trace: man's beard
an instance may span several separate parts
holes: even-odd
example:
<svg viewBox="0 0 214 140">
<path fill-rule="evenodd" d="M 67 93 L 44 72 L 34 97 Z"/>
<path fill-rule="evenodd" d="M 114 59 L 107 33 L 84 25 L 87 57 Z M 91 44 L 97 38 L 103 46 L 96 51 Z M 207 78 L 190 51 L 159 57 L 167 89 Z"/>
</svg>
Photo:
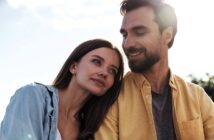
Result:
<svg viewBox="0 0 214 140">
<path fill-rule="evenodd" d="M 148 70 L 156 63 L 160 60 L 160 55 L 156 53 L 157 54 L 152 54 L 148 56 L 148 54 L 147 56 L 145 52 L 144 56 L 145 54 L 145 59 L 143 60 L 129 60 L 129 67 L 131 70 L 132 71 L 138 73 L 142 73 Z"/>
</svg>

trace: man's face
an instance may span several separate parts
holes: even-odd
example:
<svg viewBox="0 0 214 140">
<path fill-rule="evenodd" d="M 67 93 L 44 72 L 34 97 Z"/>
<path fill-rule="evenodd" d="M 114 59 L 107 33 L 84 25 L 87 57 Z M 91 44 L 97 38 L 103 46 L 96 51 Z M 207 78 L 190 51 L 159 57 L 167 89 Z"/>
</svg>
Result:
<svg viewBox="0 0 214 140">
<path fill-rule="evenodd" d="M 149 69 L 160 60 L 162 47 L 163 46 L 161 33 L 160 33 L 158 25 L 155 21 L 155 18 L 153 9 L 149 7 L 141 7 L 139 8 L 131 11 L 125 14 L 122 23 L 120 31 L 123 37 L 122 47 L 127 57 L 129 62 L 129 66 L 132 71 L 135 72 L 141 73 Z"/>
</svg>

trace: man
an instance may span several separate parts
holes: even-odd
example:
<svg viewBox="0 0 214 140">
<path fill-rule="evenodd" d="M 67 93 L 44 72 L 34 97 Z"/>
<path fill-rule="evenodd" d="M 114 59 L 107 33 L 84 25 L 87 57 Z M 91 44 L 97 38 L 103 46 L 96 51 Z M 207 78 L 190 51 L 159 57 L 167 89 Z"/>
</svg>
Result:
<svg viewBox="0 0 214 140">
<path fill-rule="evenodd" d="M 165 3 L 157 0 L 124 0 L 121 5 L 121 12 L 124 17 L 120 31 L 123 37 L 122 47 L 128 59 L 129 66 L 131 70 L 124 78 L 123 86 L 119 97 L 117 101 L 112 107 L 99 130 L 95 136 L 97 140 L 179 140 L 214 140 L 214 104 L 212 101 L 202 88 L 194 84 L 185 82 L 185 81 L 171 72 L 168 63 L 168 49 L 172 46 L 177 29 L 177 21 L 175 13 L 172 7 Z"/>
</svg>

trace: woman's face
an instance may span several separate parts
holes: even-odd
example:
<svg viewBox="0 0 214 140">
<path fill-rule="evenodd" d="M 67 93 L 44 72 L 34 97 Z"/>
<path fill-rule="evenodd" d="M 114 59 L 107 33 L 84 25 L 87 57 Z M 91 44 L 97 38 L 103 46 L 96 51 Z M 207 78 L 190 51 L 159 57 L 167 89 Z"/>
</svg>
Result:
<svg viewBox="0 0 214 140">
<path fill-rule="evenodd" d="M 70 70 L 73 75 L 72 81 L 74 81 L 78 87 L 79 87 L 85 91 L 95 95 L 100 96 L 104 94 L 110 88 L 111 88 L 114 82 L 114 79 L 118 71 L 119 65 L 119 59 L 118 55 L 116 51 L 108 48 L 99 48 L 91 51 L 81 58 L 81 60 L 71 66 Z"/>
</svg>

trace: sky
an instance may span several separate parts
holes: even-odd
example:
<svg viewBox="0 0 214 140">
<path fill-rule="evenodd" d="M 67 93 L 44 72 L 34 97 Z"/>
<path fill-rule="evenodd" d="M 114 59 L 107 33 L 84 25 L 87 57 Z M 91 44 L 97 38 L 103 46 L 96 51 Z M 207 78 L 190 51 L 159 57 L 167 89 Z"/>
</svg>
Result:
<svg viewBox="0 0 214 140">
<path fill-rule="evenodd" d="M 122 37 L 119 32 L 122 18 L 119 11 L 120 4 L 121 0 L 37 0 L 0 0 L 0 121 L 2 120 L 8 103 L 11 97 L 18 88 L 27 84 L 34 82 L 38 82 L 46 84 L 51 84 L 65 61 L 73 49 L 82 42 L 94 38 L 101 38 L 109 40 L 121 49 L 121 45 Z M 169 51 L 169 64 L 172 72 L 189 81 L 188 75 L 192 74 L 198 77 L 203 77 L 208 73 L 214 75 L 214 66 L 212 61 L 214 60 L 214 54 L 211 50 L 214 45 L 213 37 L 214 29 L 214 20 L 213 16 L 214 10 L 213 5 L 210 0 L 197 1 L 193 0 L 165 0 L 174 7 L 177 14 L 178 22 L 178 32 L 175 38 L 174 44 Z M 128 71 L 128 67 L 126 64 L 126 71 Z M 124 57 L 126 63 L 126 58 Z"/>
</svg>

